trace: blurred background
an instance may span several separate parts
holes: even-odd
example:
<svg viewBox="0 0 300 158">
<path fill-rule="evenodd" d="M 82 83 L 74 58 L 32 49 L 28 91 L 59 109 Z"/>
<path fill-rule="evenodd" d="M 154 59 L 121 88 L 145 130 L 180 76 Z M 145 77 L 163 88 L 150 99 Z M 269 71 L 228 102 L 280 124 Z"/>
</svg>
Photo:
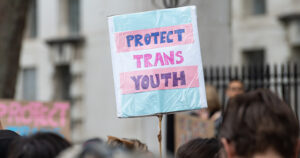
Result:
<svg viewBox="0 0 300 158">
<path fill-rule="evenodd" d="M 157 139 L 158 127 L 158 119 L 154 117 L 120 119 L 116 118 L 116 107 L 107 20 L 107 16 L 189 5 L 195 5 L 197 10 L 199 35 L 206 82 L 214 85 L 217 89 L 222 105 L 226 103 L 225 91 L 227 83 L 233 78 L 242 80 L 247 90 L 265 87 L 275 91 L 291 105 L 298 116 L 299 97 L 300 47 L 300 0 L 295 0 L 32 0 L 27 15 L 27 20 L 20 57 L 20 63 L 16 85 L 15 100 L 60 101 L 71 101 L 71 141 L 78 142 L 93 137 L 106 138 L 107 135 L 139 139 L 148 145 L 150 150 L 155 152 L 159 151 Z M 163 122 L 163 145 L 164 149 L 174 150 L 174 115 L 168 115 Z"/>
</svg>

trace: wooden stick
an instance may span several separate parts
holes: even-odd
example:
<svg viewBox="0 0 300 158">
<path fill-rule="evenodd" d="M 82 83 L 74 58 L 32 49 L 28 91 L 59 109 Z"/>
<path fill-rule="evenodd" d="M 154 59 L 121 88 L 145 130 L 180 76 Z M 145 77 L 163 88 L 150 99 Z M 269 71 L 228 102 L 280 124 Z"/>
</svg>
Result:
<svg viewBox="0 0 300 158">
<path fill-rule="evenodd" d="M 159 145 L 160 154 L 160 158 L 162 158 L 162 120 L 163 116 L 164 115 L 160 114 L 158 115 L 157 115 L 159 119 L 159 133 L 157 137 L 158 137 Z"/>
</svg>

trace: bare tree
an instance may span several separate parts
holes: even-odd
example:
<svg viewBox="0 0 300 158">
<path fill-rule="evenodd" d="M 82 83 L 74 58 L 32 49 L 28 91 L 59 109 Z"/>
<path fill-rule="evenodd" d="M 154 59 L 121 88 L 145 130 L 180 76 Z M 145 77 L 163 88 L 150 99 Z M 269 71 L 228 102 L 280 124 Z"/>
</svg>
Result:
<svg viewBox="0 0 300 158">
<path fill-rule="evenodd" d="M 31 0 L 0 0 L 0 98 L 13 98 L 14 96 L 17 77 L 19 66 L 20 50 L 21 52 L 22 41 L 25 28 L 26 19 L 27 17 L 27 13 Z"/>
</svg>

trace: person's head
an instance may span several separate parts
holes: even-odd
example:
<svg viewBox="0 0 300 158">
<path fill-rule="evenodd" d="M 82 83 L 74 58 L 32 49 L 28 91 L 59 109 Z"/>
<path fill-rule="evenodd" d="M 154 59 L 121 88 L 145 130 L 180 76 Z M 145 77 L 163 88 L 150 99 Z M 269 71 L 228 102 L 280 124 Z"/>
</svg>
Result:
<svg viewBox="0 0 300 158">
<path fill-rule="evenodd" d="M 142 158 L 153 158 L 146 154 L 133 150 L 127 150 L 129 149 L 123 146 L 118 146 L 120 145 L 119 143 L 115 144 L 108 144 L 100 139 L 95 138 L 97 139 L 91 139 L 87 141 L 82 144 L 78 144 L 71 147 L 63 151 L 57 158 Z M 110 140 L 110 143 L 116 143 L 114 138 L 114 140 Z"/>
<path fill-rule="evenodd" d="M 218 94 L 216 88 L 214 86 L 206 84 L 208 85 L 205 86 L 206 90 L 206 95 L 208 107 L 208 110 L 211 116 L 214 112 L 215 112 L 220 110 L 221 108 Z"/>
<path fill-rule="evenodd" d="M 148 150 L 148 149 L 147 145 L 144 144 L 139 141 L 140 140 L 134 139 L 127 139 L 125 138 L 121 139 L 116 137 L 110 136 L 108 136 L 108 140 L 107 142 L 110 146 L 115 147 L 117 147 L 125 149 L 131 151 L 150 152 Z"/>
<path fill-rule="evenodd" d="M 11 150 L 9 152 L 8 158 L 54 158 L 62 151 L 72 145 L 66 140 L 60 136 L 56 134 L 52 133 L 37 133 L 30 136 L 25 136 L 13 142 L 11 146 Z"/>
<path fill-rule="evenodd" d="M 297 143 L 299 134 L 299 127 L 297 119 L 288 105 L 283 102 L 280 98 L 268 90 L 259 89 L 245 94 L 239 95 L 229 101 L 228 107 L 224 114 L 223 124 L 220 131 L 220 137 L 228 158 L 236 158 L 234 157 L 243 158 L 265 158 L 269 157 L 276 158 L 294 158 L 296 154 Z"/>
<path fill-rule="evenodd" d="M 6 158 L 7 156 L 7 155 L 9 148 L 10 145 L 14 140 L 19 138 L 20 136 L 16 133 L 12 131 L 8 130 L 0 130 L 0 157 L 2 158 Z"/>
<path fill-rule="evenodd" d="M 243 94 L 244 92 L 244 87 L 243 83 L 239 80 L 231 80 L 228 84 L 226 91 L 226 95 L 228 98 L 232 98 L 236 96 L 236 95 Z"/>
<path fill-rule="evenodd" d="M 212 138 L 213 139 L 208 139 L 196 138 L 198 139 L 194 139 L 179 147 L 176 153 L 176 158 L 220 158 L 221 143 L 216 139 Z"/>
<path fill-rule="evenodd" d="M 111 148 L 106 144 L 102 142 L 96 141 L 95 142 L 91 142 L 85 145 L 84 145 L 83 149 L 80 153 L 78 157 L 79 158 L 113 158 L 113 152 L 114 152 L 112 148 Z"/>
<path fill-rule="evenodd" d="M 99 138 L 95 137 L 96 138 L 92 138 L 87 140 L 83 143 L 83 146 L 86 146 L 90 144 L 102 144 L 103 142 L 103 140 Z"/>
</svg>

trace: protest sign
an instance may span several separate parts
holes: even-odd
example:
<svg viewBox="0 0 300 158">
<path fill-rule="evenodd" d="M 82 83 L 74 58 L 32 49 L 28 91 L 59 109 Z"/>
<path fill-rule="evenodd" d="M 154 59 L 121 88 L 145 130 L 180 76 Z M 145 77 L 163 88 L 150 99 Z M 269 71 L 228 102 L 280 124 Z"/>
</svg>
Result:
<svg viewBox="0 0 300 158">
<path fill-rule="evenodd" d="M 206 101 L 202 65 L 200 47 L 197 26 L 196 8 L 193 6 L 179 8 L 158 10 L 124 15 L 112 16 L 108 18 L 110 37 L 111 50 L 117 108 L 117 117 L 132 117 L 152 115 L 180 111 L 199 109 L 207 106 Z"/>
<path fill-rule="evenodd" d="M 24 101 L 0 100 L 0 119 L 5 129 L 9 129 L 18 133 L 21 135 L 26 135 L 34 133 L 39 131 L 44 132 L 42 131 L 49 132 L 54 132 L 65 137 L 65 138 L 70 139 L 70 118 L 69 120 L 70 107 L 69 103 L 65 102 L 38 102 L 34 101 L 30 102 Z"/>
<path fill-rule="evenodd" d="M 214 121 L 208 120 L 203 120 L 197 117 L 188 115 L 189 114 L 176 114 L 175 117 L 175 149 L 177 150 L 180 145 L 184 144 L 193 139 L 198 138 L 210 138 L 214 137 L 215 133 L 214 125 Z"/>
</svg>

